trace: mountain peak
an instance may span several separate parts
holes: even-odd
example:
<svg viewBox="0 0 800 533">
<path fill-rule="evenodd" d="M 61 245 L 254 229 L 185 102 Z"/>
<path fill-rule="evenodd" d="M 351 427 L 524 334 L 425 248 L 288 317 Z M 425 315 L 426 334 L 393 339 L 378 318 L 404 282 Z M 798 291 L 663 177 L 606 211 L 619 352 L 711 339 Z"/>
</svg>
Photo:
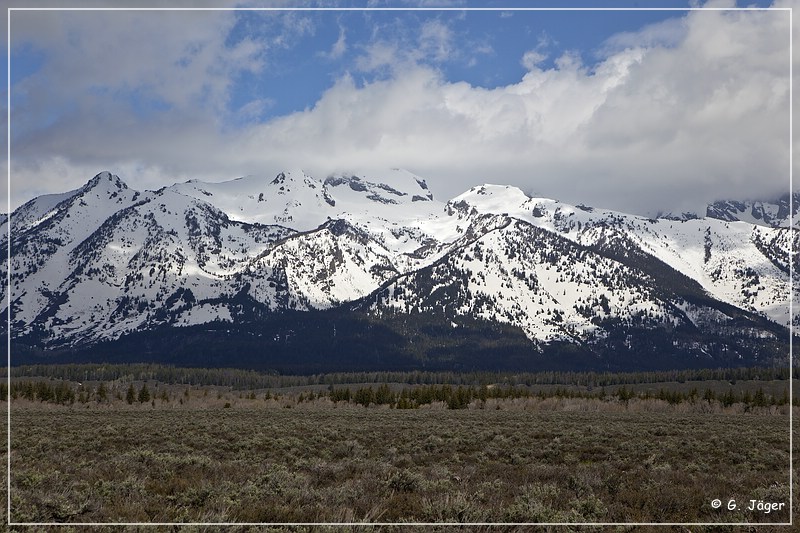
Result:
<svg viewBox="0 0 800 533">
<path fill-rule="evenodd" d="M 794 192 L 790 200 L 789 192 L 774 200 L 757 200 L 735 201 L 728 200 L 718 201 L 708 205 L 706 211 L 706 217 L 732 222 L 741 221 L 757 225 L 771 227 L 785 227 L 792 226 L 800 210 L 800 192 Z M 794 209 L 790 215 L 790 204 Z"/>
<path fill-rule="evenodd" d="M 89 180 L 80 190 L 80 192 L 84 193 L 97 188 L 101 188 L 105 190 L 113 191 L 124 190 L 128 189 L 128 186 L 116 175 L 111 174 L 109 171 L 102 171 Z"/>
<path fill-rule="evenodd" d="M 286 175 L 284 172 L 280 172 L 270 183 L 270 184 L 275 185 L 279 185 L 285 183 L 286 179 Z"/>
<path fill-rule="evenodd" d="M 301 169 L 291 169 L 279 172 L 270 182 L 271 185 L 278 185 L 290 182 L 303 182 L 307 180 L 314 180 Z"/>
<path fill-rule="evenodd" d="M 332 193 L 334 197 L 347 196 L 364 196 L 370 201 L 388 205 L 393 204 L 403 204 L 409 202 L 427 202 L 433 200 L 433 196 L 423 179 L 405 170 L 396 168 L 389 171 L 374 175 L 370 174 L 341 173 L 328 176 L 324 181 L 325 188 Z"/>
<path fill-rule="evenodd" d="M 454 198 L 451 202 L 464 202 L 469 205 L 474 206 L 481 212 L 488 212 L 507 211 L 509 207 L 519 207 L 530 199 L 522 190 L 514 186 L 506 185 L 484 184 L 484 185 L 473 187 L 466 192 Z"/>
</svg>

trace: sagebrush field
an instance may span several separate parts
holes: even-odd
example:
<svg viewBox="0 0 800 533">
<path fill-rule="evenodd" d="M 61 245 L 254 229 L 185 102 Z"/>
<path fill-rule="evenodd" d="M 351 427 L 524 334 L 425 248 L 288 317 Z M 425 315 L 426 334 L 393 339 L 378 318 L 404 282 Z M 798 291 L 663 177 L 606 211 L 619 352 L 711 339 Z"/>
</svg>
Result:
<svg viewBox="0 0 800 533">
<path fill-rule="evenodd" d="M 671 523 L 760 523 L 756 531 L 789 520 L 789 403 L 784 381 L 748 369 L 715 374 L 637 376 L 638 384 L 628 375 L 588 376 L 584 375 L 503 377 L 504 384 L 487 384 L 470 376 L 434 375 L 389 383 L 368 382 L 375 376 L 258 377 L 227 371 L 193 371 L 174 378 L 178 370 L 161 367 L 42 367 L 38 377 L 17 370 L 11 386 L 11 518 L 13 522 L 373 523 Z M 103 381 L 56 379 L 54 375 L 96 375 L 106 373 Z M 260 388 L 240 389 L 220 383 L 244 380 Z M 529 526 L 503 526 L 503 531 L 529 531 Z M 715 498 L 724 503 L 719 510 L 711 505 Z M 428 531 L 432 526 L 415 526 L 411 530 Z M 733 499 L 738 509 L 727 509 Z"/>
<path fill-rule="evenodd" d="M 651 522 L 786 522 L 789 513 L 713 510 L 709 504 L 715 497 L 745 503 L 752 499 L 788 503 L 788 439 L 786 417 L 775 414 L 686 414 L 655 412 L 581 412 L 506 410 L 274 409 L 155 409 L 148 407 L 136 409 L 13 408 L 12 514 L 13 521 L 56 522 L 197 522 Z"/>
</svg>

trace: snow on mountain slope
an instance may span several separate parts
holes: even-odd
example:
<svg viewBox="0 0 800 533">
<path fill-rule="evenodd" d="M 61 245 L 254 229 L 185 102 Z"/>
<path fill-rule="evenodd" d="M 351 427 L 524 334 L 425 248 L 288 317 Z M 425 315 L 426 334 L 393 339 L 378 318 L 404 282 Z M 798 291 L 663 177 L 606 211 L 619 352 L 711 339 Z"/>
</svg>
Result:
<svg viewBox="0 0 800 533">
<path fill-rule="evenodd" d="M 19 208 L 14 213 L 14 232 L 21 232 L 26 230 L 43 222 L 48 218 L 56 214 L 55 207 L 62 202 L 70 198 L 79 192 L 79 189 L 65 193 L 59 194 L 52 194 L 40 196 L 29 201 Z M 0 223 L 0 232 L 5 235 L 8 229 L 6 225 L 7 221 L 6 215 Z"/>
<path fill-rule="evenodd" d="M 103 171 L 90 180 L 80 189 L 66 193 L 41 196 L 26 203 L 14 212 L 12 222 L 12 239 L 16 240 L 34 230 L 39 232 L 46 231 L 50 237 L 67 237 L 73 240 L 85 238 L 88 228 L 101 222 L 117 211 L 130 205 L 138 199 L 139 193 L 130 189 L 119 177 Z"/>
<path fill-rule="evenodd" d="M 783 239 L 782 251 L 774 249 L 765 255 L 765 247 L 757 242 L 772 242 L 779 234 L 797 230 L 761 227 L 741 222 L 728 222 L 711 218 L 683 220 L 651 219 L 607 210 L 572 206 L 548 199 L 529 198 L 517 188 L 508 186 L 484 185 L 470 190 L 447 203 L 451 211 L 465 218 L 480 213 L 505 214 L 557 233 L 579 244 L 590 246 L 617 240 L 636 247 L 696 281 L 713 297 L 750 311 L 762 313 L 781 324 L 789 325 L 788 301 L 789 281 L 788 271 L 775 264 L 775 258 L 788 253 L 788 239 Z"/>
<path fill-rule="evenodd" d="M 587 342 L 605 334 L 600 326 L 606 319 L 651 324 L 681 322 L 666 303 L 658 297 L 654 288 L 657 283 L 647 275 L 577 245 L 571 241 L 522 221 L 495 215 L 495 223 L 504 222 L 472 240 L 468 239 L 440 261 L 422 270 L 400 277 L 378 293 L 373 310 L 392 309 L 408 313 L 440 314 L 457 326 L 461 318 L 477 318 L 519 325 L 530 339 L 543 342 L 560 341 Z"/>
<path fill-rule="evenodd" d="M 406 207 L 419 203 L 432 202 L 433 198 L 424 181 L 410 173 L 396 169 L 376 177 L 361 177 L 353 175 L 334 175 L 320 181 L 299 170 L 280 172 L 273 178 L 249 176 L 222 183 L 199 182 L 195 180 L 171 186 L 170 190 L 208 202 L 227 214 L 231 219 L 250 223 L 279 224 L 300 231 L 308 231 L 317 228 L 328 219 L 341 218 L 344 214 L 371 217 L 376 216 L 376 205 L 380 207 L 389 218 L 408 219 L 407 208 L 402 216 L 397 206 Z M 426 213 L 431 210 L 422 208 L 413 211 Z"/>
<path fill-rule="evenodd" d="M 331 196 L 339 205 L 340 212 L 361 213 L 374 210 L 374 206 L 376 202 L 388 208 L 391 214 L 393 206 L 423 205 L 433 201 L 433 195 L 428 189 L 425 181 L 411 173 L 400 169 L 394 169 L 378 176 L 334 175 L 327 177 L 324 181 L 325 188 Z"/>
<path fill-rule="evenodd" d="M 164 322 L 179 303 L 192 303 L 198 299 L 217 298 L 228 289 L 226 279 L 273 241 L 291 234 L 291 230 L 278 227 L 256 227 L 230 221 L 225 215 L 206 204 L 172 192 L 164 190 L 143 195 L 129 191 L 140 200 L 121 209 L 97 225 L 98 220 L 74 209 L 64 215 L 77 223 L 60 228 L 61 245 L 42 257 L 33 243 L 42 243 L 41 235 L 25 244 L 27 253 L 14 253 L 12 260 L 12 298 L 20 335 L 33 335 L 58 343 L 72 343 L 95 339 L 99 336 L 112 338 L 126 332 Z M 178 291 L 183 291 L 180 302 L 169 299 Z"/>
<path fill-rule="evenodd" d="M 589 345 L 618 334 L 620 328 L 718 328 L 757 313 L 788 325 L 789 248 L 798 246 L 798 231 L 709 218 L 681 221 L 647 218 L 527 196 L 517 188 L 499 185 L 478 186 L 444 204 L 434 199 L 423 179 L 401 169 L 375 175 L 331 175 L 321 181 L 296 169 L 268 178 L 250 176 L 223 183 L 186 182 L 156 191 L 136 192 L 110 173 L 99 174 L 78 191 L 35 199 L 12 213 L 12 337 L 39 347 L 78 346 L 162 326 L 189 326 L 213 322 L 244 323 L 276 312 L 325 310 L 368 300 L 370 313 L 423 313 L 451 321 L 455 330 L 466 320 L 477 319 L 519 327 L 534 343 L 567 342 Z M 752 336 L 775 335 L 767 327 L 755 324 Z"/>
<path fill-rule="evenodd" d="M 51 197 L 42 202 L 30 202 L 21 207 L 20 225 L 18 230 L 16 212 L 11 216 L 12 232 L 11 249 L 12 253 L 11 284 L 15 303 L 18 307 L 17 318 L 27 324 L 52 299 L 70 271 L 68 255 L 73 248 L 90 236 L 94 229 L 120 210 L 132 206 L 139 198 L 140 194 L 128 188 L 119 178 L 108 173 L 100 173 L 73 194 L 66 194 L 61 200 Z M 3 262 L 6 263 L 7 237 L 5 233 L 0 236 L 3 249 Z M 2 297 L 6 297 L 6 277 L 2 281 Z"/>
<path fill-rule="evenodd" d="M 411 173 L 397 168 L 377 176 L 335 175 L 327 177 L 324 183 L 329 196 L 336 201 L 336 209 L 330 218 L 345 219 L 351 222 L 397 256 L 399 261 L 406 263 L 406 268 L 412 268 L 420 264 L 418 260 L 429 255 L 433 250 L 432 243 L 448 242 L 448 229 L 434 223 L 440 219 L 445 205 L 435 200 L 422 179 Z"/>
<path fill-rule="evenodd" d="M 445 204 L 435 201 L 423 178 L 401 169 L 393 169 L 379 175 L 361 176 L 342 174 L 329 176 L 322 182 L 300 171 L 282 172 L 272 179 L 250 176 L 223 183 L 209 183 L 193 181 L 172 186 L 170 190 L 208 202 L 224 212 L 232 219 L 250 223 L 279 224 L 301 232 L 311 231 L 330 220 L 346 220 L 368 234 L 391 254 L 403 270 L 418 267 L 440 256 L 447 249 L 440 244 L 458 238 L 458 233 L 451 222 L 442 216 Z"/>
<path fill-rule="evenodd" d="M 392 254 L 364 232 L 344 220 L 337 220 L 328 222 L 316 230 L 293 236 L 278 243 L 249 264 L 247 268 L 239 277 L 239 281 L 249 286 L 249 294 L 257 301 L 264 302 L 269 309 L 324 309 L 357 299 L 371 292 L 382 283 L 398 273 L 391 259 Z"/>
<path fill-rule="evenodd" d="M 282 173 L 268 181 L 250 177 L 222 184 L 185 183 L 153 192 L 134 192 L 117 178 L 103 172 L 76 193 L 30 202 L 12 217 L 22 225 L 22 231 L 15 230 L 12 291 L 16 333 L 47 343 L 74 344 L 94 341 L 161 324 L 192 325 L 208 320 L 235 320 L 238 306 L 228 301 L 238 295 L 253 295 L 265 310 L 326 308 L 359 298 L 398 273 L 397 263 L 405 270 L 420 263 L 426 256 L 419 248 L 442 250 L 446 247 L 421 230 L 418 225 L 436 216 L 437 207 L 422 180 L 405 171 L 390 171 L 390 185 L 353 176 L 329 178 L 327 185 L 298 171 Z M 278 225 L 264 225 L 262 221 L 283 222 L 311 230 L 299 231 Z M 326 189 L 338 189 L 339 208 Z M 354 222 L 330 218 L 340 213 Z"/>
<path fill-rule="evenodd" d="M 243 222 L 285 226 L 300 231 L 307 231 L 315 228 L 325 222 L 332 206 L 332 200 L 326 197 L 323 185 L 317 180 L 307 175 L 301 169 L 278 173 L 275 177 L 248 176 L 221 183 L 212 183 L 193 180 L 188 182 L 171 186 L 169 190 L 210 203 L 223 212 L 232 220 Z"/>
<path fill-rule="evenodd" d="M 788 193 L 773 201 L 719 201 L 709 205 L 706 212 L 706 217 L 729 221 L 741 221 L 756 225 L 771 227 L 798 227 L 800 223 L 800 193 L 796 192 L 790 197 Z M 793 210 L 790 218 L 790 199 Z"/>
</svg>

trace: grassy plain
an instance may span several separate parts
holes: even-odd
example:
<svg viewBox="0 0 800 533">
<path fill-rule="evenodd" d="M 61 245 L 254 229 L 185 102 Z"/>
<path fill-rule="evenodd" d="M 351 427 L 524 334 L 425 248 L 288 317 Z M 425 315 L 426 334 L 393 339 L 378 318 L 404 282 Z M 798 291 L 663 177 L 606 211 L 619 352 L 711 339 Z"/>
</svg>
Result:
<svg viewBox="0 0 800 533">
<path fill-rule="evenodd" d="M 298 404 L 209 394 L 183 404 L 174 402 L 54 405 L 15 400 L 12 407 L 12 517 L 15 522 L 632 522 L 788 522 L 788 406 L 747 411 L 700 412 L 655 401 L 624 404 L 581 399 L 513 400 L 491 404 L 491 409 L 450 410 L 431 408 L 408 410 L 335 405 L 323 400 Z M 783 510 L 767 513 L 747 510 L 750 499 L 786 504 Z M 710 501 L 735 499 L 741 510 L 712 509 Z M 530 529 L 507 527 L 502 531 Z"/>
</svg>

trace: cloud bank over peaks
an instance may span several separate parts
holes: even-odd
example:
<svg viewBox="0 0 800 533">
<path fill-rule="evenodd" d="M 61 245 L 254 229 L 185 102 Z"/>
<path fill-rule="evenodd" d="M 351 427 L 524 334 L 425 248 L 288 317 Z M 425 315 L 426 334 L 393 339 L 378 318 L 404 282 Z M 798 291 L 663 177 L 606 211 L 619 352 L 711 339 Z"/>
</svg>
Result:
<svg viewBox="0 0 800 533">
<path fill-rule="evenodd" d="M 137 171 L 148 184 L 194 178 L 219 180 L 301 166 L 313 175 L 403 167 L 426 178 L 437 198 L 448 199 L 475 185 L 488 182 L 516 185 L 528 193 L 638 213 L 701 211 L 706 203 L 723 198 L 762 198 L 788 192 L 789 22 L 786 12 L 693 11 L 635 31 L 614 35 L 593 55 L 585 51 L 553 52 L 550 46 L 534 46 L 513 61 L 525 67 L 517 82 L 488 88 L 447 77 L 440 65 L 457 57 L 468 62 L 466 49 L 446 23 L 431 19 L 413 39 L 391 39 L 380 33 L 367 45 L 357 43 L 346 27 L 326 45 L 325 52 L 339 59 L 358 49 L 348 66 L 314 104 L 301 111 L 260 121 L 258 114 L 272 103 L 266 94 L 242 109 L 248 120 L 236 128 L 220 126 L 213 101 L 229 97 L 231 76 L 264 68 L 264 42 L 245 39 L 225 42 L 232 23 L 205 22 L 191 48 L 175 41 L 165 62 L 187 57 L 186 67 L 170 68 L 143 47 L 148 60 L 132 67 L 139 79 L 151 79 L 159 98 L 169 98 L 174 108 L 153 118 L 115 108 L 112 100 L 94 98 L 77 106 L 79 111 L 96 105 L 104 113 L 77 113 L 45 130 L 33 130 L 14 145 L 15 180 L 45 180 L 55 171 L 64 184 L 52 190 L 73 189 L 99 168 L 110 168 L 138 189 Z M 60 75 L 68 80 L 62 97 L 67 100 L 85 92 L 100 73 L 83 71 L 75 49 L 64 49 Z M 156 26 L 144 32 L 154 48 L 165 39 Z M 87 37 L 96 49 L 112 38 L 107 35 Z M 111 60 L 87 46 L 87 53 L 104 65 Z M 215 96 L 197 104 L 196 89 Z M 31 81 L 29 101 L 43 89 Z M 181 80 L 197 78 L 198 85 L 183 87 Z M 556 57 L 551 67 L 545 67 L 544 56 Z M 113 42 L 127 43 L 125 35 Z"/>
<path fill-rule="evenodd" d="M 308 168 L 341 168 L 350 164 L 403 166 L 429 178 L 439 197 L 448 197 L 483 181 L 503 182 L 572 202 L 585 202 L 637 212 L 651 212 L 669 206 L 675 210 L 700 210 L 707 202 L 728 195 L 751 198 L 788 191 L 788 78 L 787 19 L 779 13 L 694 12 L 677 22 L 643 30 L 639 46 L 627 46 L 589 67 L 575 54 L 566 53 L 556 60 L 554 68 L 543 70 L 534 64 L 518 83 L 491 89 L 446 80 L 434 67 L 406 62 L 396 66 L 393 77 L 359 86 L 350 75 L 339 79 L 313 109 L 262 125 L 249 134 L 247 152 L 267 145 L 290 160 L 301 159 Z M 614 41 L 636 43 L 633 35 Z"/>
</svg>

